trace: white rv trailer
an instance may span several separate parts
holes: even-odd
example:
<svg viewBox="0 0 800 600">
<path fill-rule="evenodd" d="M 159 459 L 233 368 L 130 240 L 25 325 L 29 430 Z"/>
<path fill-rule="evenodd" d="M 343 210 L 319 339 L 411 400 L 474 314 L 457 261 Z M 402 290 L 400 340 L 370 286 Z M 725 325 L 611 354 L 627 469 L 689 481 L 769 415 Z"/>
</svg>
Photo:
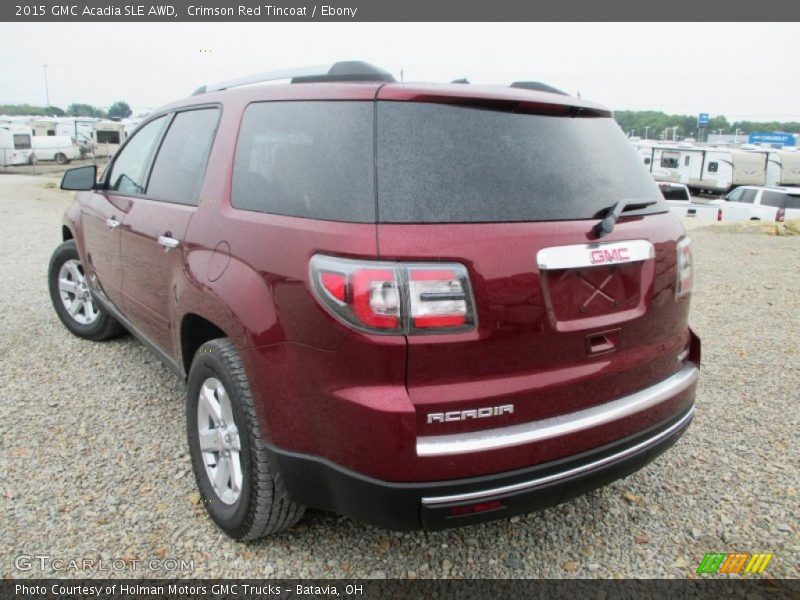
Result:
<svg viewBox="0 0 800 600">
<path fill-rule="evenodd" d="M 101 120 L 97 118 L 87 117 L 63 117 L 56 120 L 56 136 L 68 136 L 74 138 L 79 146 L 90 152 L 93 140 L 93 124 Z"/>
<path fill-rule="evenodd" d="M 109 157 L 114 154 L 125 139 L 125 126 L 122 122 L 108 121 L 100 121 L 93 124 L 93 152 L 95 157 Z"/>
<path fill-rule="evenodd" d="M 29 118 L 25 123 L 32 129 L 32 135 L 37 137 L 56 136 L 56 121 L 54 118 L 40 117 Z"/>
<path fill-rule="evenodd" d="M 672 144 L 661 144 L 637 145 L 637 150 L 656 181 L 684 183 L 693 190 L 717 192 L 726 192 L 732 188 L 742 185 L 764 185 L 766 176 L 767 151 L 744 150 L 695 145 L 687 142 Z"/>
<path fill-rule="evenodd" d="M 796 186 L 800 185 L 800 151 L 794 148 L 785 148 L 778 150 L 769 150 L 766 174 L 766 186 Z"/>
<path fill-rule="evenodd" d="M 0 126 L 0 166 L 8 166 L 29 164 L 32 160 L 32 133 L 30 128 L 24 126 L 12 124 Z"/>
</svg>

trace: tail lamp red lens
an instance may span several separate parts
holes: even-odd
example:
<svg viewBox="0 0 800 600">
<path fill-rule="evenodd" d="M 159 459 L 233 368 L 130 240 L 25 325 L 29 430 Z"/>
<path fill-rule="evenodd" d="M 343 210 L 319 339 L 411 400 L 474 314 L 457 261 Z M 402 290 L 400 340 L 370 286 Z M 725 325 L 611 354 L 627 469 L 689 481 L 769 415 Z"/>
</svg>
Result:
<svg viewBox="0 0 800 600">
<path fill-rule="evenodd" d="M 355 328 L 375 333 L 396 334 L 421 334 L 464 331 L 474 329 L 476 323 L 474 303 L 467 271 L 463 265 L 456 263 L 412 263 L 365 261 L 315 255 L 310 264 L 312 286 L 316 296 L 323 306 L 336 317 Z"/>
<path fill-rule="evenodd" d="M 693 283 L 693 261 L 691 249 L 691 242 L 689 238 L 684 238 L 678 242 L 676 247 L 677 253 L 677 272 L 676 297 L 680 297 L 690 293 Z"/>
</svg>

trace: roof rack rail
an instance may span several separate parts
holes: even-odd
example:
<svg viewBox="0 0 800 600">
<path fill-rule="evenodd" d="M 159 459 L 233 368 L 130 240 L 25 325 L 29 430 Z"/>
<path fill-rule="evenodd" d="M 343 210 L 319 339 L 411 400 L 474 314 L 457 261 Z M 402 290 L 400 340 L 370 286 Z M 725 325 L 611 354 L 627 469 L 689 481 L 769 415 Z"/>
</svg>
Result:
<svg viewBox="0 0 800 600">
<path fill-rule="evenodd" d="M 265 72 L 231 80 L 206 85 L 198 88 L 192 95 L 197 95 L 253 84 L 286 79 L 290 79 L 292 83 L 335 82 L 382 82 L 391 83 L 397 81 L 390 73 L 371 64 L 361 61 L 341 61 L 332 64 Z"/>
<path fill-rule="evenodd" d="M 528 81 L 520 81 L 518 82 L 513 82 L 509 87 L 552 93 L 568 96 L 570 94 L 546 84 L 540 82 Z"/>
</svg>

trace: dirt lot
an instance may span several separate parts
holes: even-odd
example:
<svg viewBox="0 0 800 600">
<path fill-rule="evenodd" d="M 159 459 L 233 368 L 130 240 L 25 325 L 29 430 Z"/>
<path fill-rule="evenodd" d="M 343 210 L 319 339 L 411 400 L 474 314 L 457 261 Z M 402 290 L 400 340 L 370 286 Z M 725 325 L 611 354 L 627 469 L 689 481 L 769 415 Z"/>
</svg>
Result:
<svg viewBox="0 0 800 600">
<path fill-rule="evenodd" d="M 205 515 L 194 486 L 185 442 L 183 384 L 131 337 L 98 344 L 79 340 L 62 328 L 51 307 L 44 280 L 50 253 L 60 241 L 61 215 L 71 196 L 56 189 L 57 178 L 0 175 L 0 245 L 4 264 L 0 319 L 0 379 L 5 401 L 0 404 L 0 497 L 4 518 L 0 520 L 0 577 L 81 576 L 85 573 L 17 569 L 17 556 L 43 554 L 62 559 L 94 558 L 181 559 L 192 561 L 192 569 L 175 572 L 162 565 L 151 572 L 121 571 L 123 576 L 272 577 L 692 577 L 705 552 L 774 552 L 765 575 L 772 577 L 797 577 L 800 564 L 800 455 L 797 451 L 800 390 L 800 238 L 728 233 L 726 229 L 694 222 L 690 225 L 697 268 L 691 323 L 703 340 L 703 366 L 694 425 L 678 445 L 644 470 L 624 480 L 550 510 L 495 523 L 437 533 L 394 533 L 363 525 L 343 517 L 312 510 L 294 530 L 249 545 L 232 542 L 219 532 Z"/>
</svg>

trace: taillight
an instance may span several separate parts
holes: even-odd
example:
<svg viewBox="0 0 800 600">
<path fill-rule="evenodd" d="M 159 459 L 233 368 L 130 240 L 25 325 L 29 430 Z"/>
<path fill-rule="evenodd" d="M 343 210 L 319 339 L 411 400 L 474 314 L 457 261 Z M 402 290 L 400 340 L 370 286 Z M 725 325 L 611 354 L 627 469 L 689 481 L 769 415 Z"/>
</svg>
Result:
<svg viewBox="0 0 800 600">
<path fill-rule="evenodd" d="M 775 221 L 778 222 L 784 222 L 785 220 L 785 208 L 781 207 L 777 209 Z"/>
<path fill-rule="evenodd" d="M 475 309 L 467 270 L 463 265 L 455 263 L 411 263 L 364 261 L 316 255 L 310 260 L 310 273 L 313 291 L 323 306 L 336 317 L 355 328 L 374 333 L 393 334 L 420 334 L 463 331 L 475 328 Z"/>
<path fill-rule="evenodd" d="M 693 284 L 693 262 L 691 248 L 691 242 L 689 238 L 684 238 L 678 242 L 676 247 L 677 253 L 677 272 L 676 297 L 684 296 L 690 292 Z"/>
</svg>

